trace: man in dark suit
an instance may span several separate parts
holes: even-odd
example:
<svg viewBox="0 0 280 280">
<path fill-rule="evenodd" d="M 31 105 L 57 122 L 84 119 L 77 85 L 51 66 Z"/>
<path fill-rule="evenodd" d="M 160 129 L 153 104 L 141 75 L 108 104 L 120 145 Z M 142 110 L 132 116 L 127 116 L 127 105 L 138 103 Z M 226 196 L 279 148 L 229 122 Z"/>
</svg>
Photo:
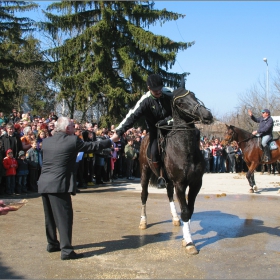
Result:
<svg viewBox="0 0 280 280">
<path fill-rule="evenodd" d="M 111 148 L 112 142 L 118 140 L 117 136 L 113 136 L 112 138 L 97 142 L 84 142 L 74 134 L 75 128 L 74 123 L 69 119 L 65 117 L 60 117 L 57 121 L 54 136 L 44 139 L 42 147 L 43 159 L 42 169 L 38 184 L 38 192 L 42 194 L 42 198 L 45 216 L 46 235 L 48 243 L 47 250 L 49 252 L 61 251 L 61 260 L 79 259 L 84 255 L 75 253 L 72 244 L 72 235 L 73 213 L 71 194 L 75 194 L 76 190 L 75 181 L 75 163 L 78 152 L 100 151 L 105 148 Z M 60 242 L 58 241 L 56 229 L 58 229 L 60 237 Z"/>
<path fill-rule="evenodd" d="M 14 157 L 17 158 L 19 150 L 23 150 L 23 149 L 19 134 L 15 133 L 14 126 L 13 124 L 9 123 L 6 126 L 7 133 L 1 137 L 3 144 L 1 150 L 3 158 L 4 157 L 6 156 L 6 152 L 8 149 L 12 149 Z"/>
</svg>

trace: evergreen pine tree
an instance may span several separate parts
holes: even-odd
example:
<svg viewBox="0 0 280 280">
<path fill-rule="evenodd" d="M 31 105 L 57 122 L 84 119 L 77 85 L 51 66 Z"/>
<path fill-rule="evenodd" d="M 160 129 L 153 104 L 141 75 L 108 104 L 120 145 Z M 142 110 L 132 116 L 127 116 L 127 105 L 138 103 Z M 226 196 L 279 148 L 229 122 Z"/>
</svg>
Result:
<svg viewBox="0 0 280 280">
<path fill-rule="evenodd" d="M 174 20 L 184 17 L 183 15 L 162 10 L 155 10 L 153 2 L 144 1 L 63 1 L 51 4 L 45 13 L 48 21 L 42 24 L 43 28 L 49 32 L 55 38 L 60 31 L 64 34 L 64 41 L 62 45 L 48 50 L 49 54 L 55 62 L 53 69 L 53 79 L 59 85 L 60 91 L 58 96 L 60 100 L 65 99 L 71 112 L 71 118 L 75 110 L 86 111 L 89 105 L 88 99 L 90 95 L 93 104 L 97 104 L 97 95 L 102 92 L 107 98 L 107 118 L 103 117 L 103 125 L 111 123 L 117 124 L 125 115 L 127 110 L 125 105 L 133 106 L 143 93 L 147 91 L 146 81 L 148 76 L 153 73 L 159 73 L 167 86 L 175 87 L 179 85 L 181 76 L 177 73 L 169 72 L 175 62 L 177 51 L 186 49 L 195 43 L 175 42 L 164 36 L 156 35 L 144 29 L 158 22 L 162 24 L 167 21 Z"/>
<path fill-rule="evenodd" d="M 21 1 L 1 1 L 0 4 L 0 105 L 0 109 L 4 111 L 10 110 L 14 105 L 14 99 L 17 94 L 16 84 L 17 74 L 17 69 L 23 69 L 28 66 L 26 63 L 19 58 L 20 47 L 27 43 L 23 37 L 25 33 L 32 30 L 33 21 L 25 17 L 16 17 L 14 13 L 28 11 L 37 7 L 37 4 Z"/>
</svg>

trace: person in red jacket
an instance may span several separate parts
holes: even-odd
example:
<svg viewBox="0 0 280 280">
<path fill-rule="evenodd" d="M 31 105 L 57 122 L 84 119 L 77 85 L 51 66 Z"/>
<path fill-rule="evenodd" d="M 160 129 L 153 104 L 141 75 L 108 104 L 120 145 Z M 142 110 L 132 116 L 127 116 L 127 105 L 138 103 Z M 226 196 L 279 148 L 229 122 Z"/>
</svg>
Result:
<svg viewBox="0 0 280 280">
<path fill-rule="evenodd" d="M 9 196 L 10 195 L 14 194 L 15 188 L 15 184 L 16 170 L 18 166 L 17 161 L 13 156 L 13 151 L 10 149 L 9 148 L 6 152 L 6 156 L 3 160 L 3 165 L 6 171 L 6 192 Z"/>
</svg>

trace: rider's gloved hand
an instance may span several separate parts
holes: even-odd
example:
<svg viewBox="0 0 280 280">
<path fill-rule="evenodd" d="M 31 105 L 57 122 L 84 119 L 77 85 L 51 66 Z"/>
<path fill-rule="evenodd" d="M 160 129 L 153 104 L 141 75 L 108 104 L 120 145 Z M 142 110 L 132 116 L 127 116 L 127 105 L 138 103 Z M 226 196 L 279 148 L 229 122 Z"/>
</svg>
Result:
<svg viewBox="0 0 280 280">
<path fill-rule="evenodd" d="M 156 123 L 156 125 L 157 127 L 166 125 L 167 123 L 168 122 L 164 119 L 159 121 Z"/>
<path fill-rule="evenodd" d="M 171 125 L 173 122 L 173 118 L 170 116 L 169 116 L 164 119 L 158 122 L 157 122 L 156 126 L 158 126 Z"/>
<path fill-rule="evenodd" d="M 171 118 L 171 119 L 167 121 L 168 126 L 169 125 L 172 125 L 173 123 L 173 118 Z"/>
</svg>

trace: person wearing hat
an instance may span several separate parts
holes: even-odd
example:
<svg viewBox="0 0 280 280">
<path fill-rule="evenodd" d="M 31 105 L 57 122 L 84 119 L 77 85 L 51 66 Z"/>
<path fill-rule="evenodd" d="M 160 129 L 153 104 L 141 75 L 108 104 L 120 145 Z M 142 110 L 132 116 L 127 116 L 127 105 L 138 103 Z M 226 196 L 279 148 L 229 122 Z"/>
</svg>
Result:
<svg viewBox="0 0 280 280">
<path fill-rule="evenodd" d="M 266 109 L 261 110 L 262 116 L 260 117 L 256 117 L 253 115 L 251 110 L 249 108 L 248 113 L 249 115 L 254 122 L 259 123 L 259 127 L 258 130 L 253 131 L 252 134 L 255 135 L 259 134 L 260 135 L 262 139 L 262 143 L 264 154 L 263 158 L 264 162 L 269 162 L 271 158 L 270 149 L 268 142 L 273 139 L 272 138 L 273 124 L 273 120 L 271 116 L 270 115 L 270 110 Z"/>
<path fill-rule="evenodd" d="M 9 196 L 10 195 L 14 194 L 15 188 L 16 168 L 17 170 L 18 165 L 16 160 L 13 156 L 13 151 L 12 149 L 8 149 L 6 152 L 6 156 L 3 160 L 3 165 L 6 171 L 5 173 L 6 177 L 6 192 Z"/>
<path fill-rule="evenodd" d="M 157 138 L 157 129 L 156 124 L 160 121 L 165 120 L 166 122 L 172 118 L 172 111 L 171 106 L 172 96 L 162 93 L 166 91 L 170 92 L 170 88 L 163 88 L 163 81 L 160 75 L 156 74 L 153 74 L 148 77 L 147 82 L 148 92 L 142 96 L 133 109 L 129 111 L 125 118 L 119 125 L 116 129 L 116 134 L 120 137 L 130 128 L 132 127 L 135 122 L 143 116 L 145 117 L 146 124 L 149 130 L 150 144 L 151 158 L 156 171 L 156 175 L 158 176 L 158 187 L 161 188 L 165 187 L 165 181 L 160 174 L 160 158 L 158 149 Z"/>
</svg>

